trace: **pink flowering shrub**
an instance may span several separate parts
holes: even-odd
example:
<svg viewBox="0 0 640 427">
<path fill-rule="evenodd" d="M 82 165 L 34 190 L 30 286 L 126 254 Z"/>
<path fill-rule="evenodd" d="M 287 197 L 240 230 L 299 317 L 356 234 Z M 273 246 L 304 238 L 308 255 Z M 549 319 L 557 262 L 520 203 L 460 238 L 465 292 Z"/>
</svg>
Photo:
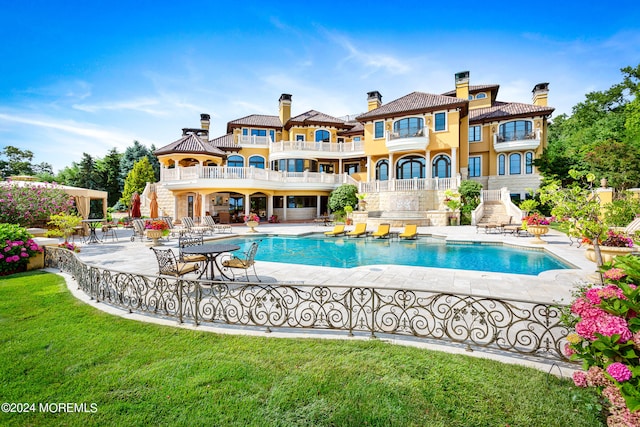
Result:
<svg viewBox="0 0 640 427">
<path fill-rule="evenodd" d="M 31 239 L 32 236 L 23 228 L 16 224 L 0 224 L 0 275 L 4 275 L 19 271 L 27 265 L 29 257 L 44 250 Z"/>
<path fill-rule="evenodd" d="M 29 227 L 38 222 L 48 221 L 51 214 L 68 213 L 73 205 L 73 198 L 64 192 L 61 187 L 54 184 L 38 183 L 31 183 L 34 185 L 20 185 L 18 182 L 7 181 L 0 183 L 0 207 L 0 223 L 18 224 L 25 227 Z"/>
<path fill-rule="evenodd" d="M 640 288 L 635 284 L 640 282 L 640 257 L 630 256 L 616 257 L 615 268 L 610 265 L 603 266 L 605 285 L 592 285 L 579 290 L 564 320 L 575 332 L 568 335 L 564 354 L 572 360 L 582 360 L 585 372 L 574 372 L 573 379 L 577 387 L 596 387 L 609 402 L 609 412 L 608 425 L 625 426 L 640 426 L 640 315 Z"/>
</svg>

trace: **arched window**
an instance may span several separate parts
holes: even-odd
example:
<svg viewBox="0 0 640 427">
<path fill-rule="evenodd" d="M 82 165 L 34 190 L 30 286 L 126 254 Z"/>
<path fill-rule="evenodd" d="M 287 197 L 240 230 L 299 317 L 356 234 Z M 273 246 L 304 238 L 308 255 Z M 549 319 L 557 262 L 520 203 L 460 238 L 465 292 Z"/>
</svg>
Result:
<svg viewBox="0 0 640 427">
<path fill-rule="evenodd" d="M 534 157 L 532 152 L 529 152 L 525 153 L 525 174 L 532 174 L 533 172 L 533 163 Z"/>
<path fill-rule="evenodd" d="M 257 156 L 251 156 L 249 159 L 249 167 L 253 167 L 263 169 L 265 168 L 265 162 L 263 157 L 259 156 L 255 155 Z"/>
<path fill-rule="evenodd" d="M 506 157 L 504 154 L 500 154 L 498 157 L 498 174 L 501 175 L 505 175 L 505 169 Z"/>
<path fill-rule="evenodd" d="M 518 153 L 514 153 L 509 155 L 509 174 L 512 175 L 516 175 L 521 174 L 521 155 Z"/>
<path fill-rule="evenodd" d="M 408 156 L 398 160 L 396 168 L 396 178 L 399 179 L 424 178 L 425 164 L 425 160 L 423 157 L 415 156 Z"/>
<path fill-rule="evenodd" d="M 375 176 L 376 180 L 385 181 L 389 179 L 389 164 L 388 160 L 380 160 L 376 163 L 375 172 Z"/>
<path fill-rule="evenodd" d="M 315 142 L 330 142 L 330 134 L 328 131 L 324 130 L 317 130 L 315 133 Z"/>
<path fill-rule="evenodd" d="M 228 157 L 227 162 L 227 166 L 230 167 L 244 167 L 244 158 L 241 156 L 236 155 Z"/>
<path fill-rule="evenodd" d="M 442 154 L 437 156 L 433 159 L 432 166 L 432 173 L 434 179 L 436 177 L 441 178 L 451 178 L 451 161 L 449 157 Z"/>
<path fill-rule="evenodd" d="M 516 120 L 518 121 L 513 121 L 502 124 L 499 127 L 499 135 L 500 140 L 505 141 L 524 140 L 532 131 L 532 121 Z"/>
<path fill-rule="evenodd" d="M 423 127 L 423 118 L 406 118 L 396 121 L 393 125 L 393 129 L 394 133 L 398 135 L 399 138 L 415 137 L 422 131 Z"/>
<path fill-rule="evenodd" d="M 479 93 L 476 95 L 476 99 L 482 99 L 486 98 L 486 94 L 484 93 Z"/>
</svg>

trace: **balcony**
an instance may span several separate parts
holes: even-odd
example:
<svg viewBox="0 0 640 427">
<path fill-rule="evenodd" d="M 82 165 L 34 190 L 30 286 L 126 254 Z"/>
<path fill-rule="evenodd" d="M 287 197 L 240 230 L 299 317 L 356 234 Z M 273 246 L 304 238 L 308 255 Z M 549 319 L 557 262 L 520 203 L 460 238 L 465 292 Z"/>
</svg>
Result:
<svg viewBox="0 0 640 427">
<path fill-rule="evenodd" d="M 268 147 L 269 143 L 271 143 L 271 138 L 268 136 L 244 135 L 238 135 L 238 143 L 242 146 L 249 146 L 253 147 L 255 146 L 264 147 Z"/>
<path fill-rule="evenodd" d="M 301 157 L 306 158 L 348 158 L 364 156 L 364 143 L 360 141 L 340 143 L 308 141 L 280 141 L 270 144 L 270 160 L 275 160 L 292 157 L 297 158 Z"/>
<path fill-rule="evenodd" d="M 282 189 L 285 184 L 287 188 L 317 190 L 331 190 L 346 182 L 352 183 L 349 176 L 345 174 L 334 174 L 311 172 L 285 172 L 249 167 L 229 167 L 201 166 L 197 165 L 192 167 L 162 168 L 159 181 L 170 189 L 217 188 L 231 189 L 236 188 Z"/>
<path fill-rule="evenodd" d="M 429 127 L 424 127 L 414 132 L 409 133 L 405 132 L 400 133 L 398 132 L 386 132 L 386 146 L 389 152 L 396 152 L 416 150 L 424 150 L 429 144 Z"/>
<path fill-rule="evenodd" d="M 493 148 L 497 152 L 536 150 L 540 145 L 540 130 L 536 130 L 529 133 L 517 133 L 507 136 L 506 137 L 498 134 L 494 134 Z"/>
</svg>

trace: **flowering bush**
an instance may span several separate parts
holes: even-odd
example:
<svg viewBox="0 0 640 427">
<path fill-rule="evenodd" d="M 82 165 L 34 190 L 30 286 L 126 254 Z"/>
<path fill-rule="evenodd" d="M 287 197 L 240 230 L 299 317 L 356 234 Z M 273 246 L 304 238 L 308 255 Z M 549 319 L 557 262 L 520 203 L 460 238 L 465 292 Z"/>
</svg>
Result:
<svg viewBox="0 0 640 427">
<path fill-rule="evenodd" d="M 169 230 L 169 227 L 166 221 L 158 220 L 146 220 L 145 223 L 145 229 L 161 230 L 163 231 L 165 230 Z"/>
<path fill-rule="evenodd" d="M 44 250 L 32 240 L 30 234 L 22 227 L 16 224 L 8 224 L 4 223 L 0 225 L 0 275 L 12 274 L 26 267 L 29 257 L 35 254 Z"/>
<path fill-rule="evenodd" d="M 0 223 L 18 224 L 25 227 L 33 226 L 38 222 L 46 221 L 53 214 L 68 213 L 73 205 L 73 198 L 67 194 L 58 186 L 54 184 L 34 183 L 25 184 L 12 181 L 8 181 L 0 184 L 0 205 L 3 207 L 0 210 Z"/>
<path fill-rule="evenodd" d="M 58 247 L 67 249 L 73 251 L 73 252 L 78 253 L 80 252 L 80 247 L 73 243 L 66 242 L 58 244 Z"/>
<path fill-rule="evenodd" d="M 549 225 L 551 221 L 551 219 L 549 219 L 537 213 L 533 213 L 532 215 L 527 216 L 523 218 L 523 222 L 527 225 Z"/>
<path fill-rule="evenodd" d="M 607 232 L 606 239 L 602 240 L 601 238 L 598 243 L 602 246 L 611 247 L 633 247 L 633 239 L 624 235 L 623 233 L 619 233 L 609 230 Z M 586 237 L 582 237 L 582 243 L 587 244 L 593 244 L 592 240 Z"/>
<path fill-rule="evenodd" d="M 640 426 L 640 316 L 640 288 L 633 283 L 640 283 L 640 259 L 633 256 L 616 257 L 616 267 L 607 266 L 604 272 L 605 284 L 587 286 L 579 290 L 564 320 L 575 332 L 568 335 L 564 353 L 573 360 L 582 360 L 585 371 L 577 371 L 573 377 L 575 384 L 580 387 L 596 387 L 610 403 L 608 425 L 633 426 Z"/>
<path fill-rule="evenodd" d="M 257 214 L 253 213 L 250 213 L 246 218 L 247 223 L 249 221 L 251 221 L 260 222 L 260 218 Z"/>
</svg>

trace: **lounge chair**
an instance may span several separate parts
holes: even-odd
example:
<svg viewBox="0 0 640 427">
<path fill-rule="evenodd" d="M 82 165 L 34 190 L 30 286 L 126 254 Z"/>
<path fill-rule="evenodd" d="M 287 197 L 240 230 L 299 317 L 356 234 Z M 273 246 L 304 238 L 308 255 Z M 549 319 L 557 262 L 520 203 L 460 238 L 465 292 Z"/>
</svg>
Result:
<svg viewBox="0 0 640 427">
<path fill-rule="evenodd" d="M 338 224 L 340 225 L 335 225 L 333 230 L 325 232 L 324 233 L 325 236 L 332 236 L 334 237 L 345 234 L 345 226 L 342 224 Z"/>
<path fill-rule="evenodd" d="M 366 223 L 357 223 L 355 226 L 354 230 L 351 231 L 346 233 L 346 236 L 351 237 L 359 237 L 366 234 Z"/>
<path fill-rule="evenodd" d="M 417 237 L 417 225 L 415 224 L 407 224 L 405 227 L 404 231 L 398 235 L 399 238 L 406 239 L 416 239 Z"/>
<path fill-rule="evenodd" d="M 225 232 L 231 233 L 233 228 L 229 225 L 216 224 L 214 218 L 211 216 L 205 216 L 203 217 L 202 217 L 204 225 L 209 227 L 211 231 L 216 232 L 222 233 Z"/>
<path fill-rule="evenodd" d="M 207 226 L 196 226 L 192 218 L 190 217 L 183 217 L 181 220 L 183 227 L 186 228 L 189 233 L 192 233 L 203 234 L 210 231 L 212 230 Z"/>
<path fill-rule="evenodd" d="M 386 223 L 384 223 L 379 225 L 376 231 L 371 234 L 372 237 L 377 238 L 389 238 L 390 234 L 390 224 Z"/>
<path fill-rule="evenodd" d="M 225 269 L 230 271 L 232 275 L 234 281 L 236 276 L 235 277 L 234 269 L 241 269 L 245 271 L 245 277 L 249 282 L 248 269 L 253 267 L 254 275 L 259 283 L 261 281 L 256 272 L 255 267 L 255 257 L 258 247 L 259 242 L 253 242 L 248 250 L 244 259 L 232 255 L 230 258 L 222 261 L 222 265 Z"/>
<path fill-rule="evenodd" d="M 158 262 L 159 272 L 160 275 L 167 275 L 176 277 L 180 277 L 188 273 L 197 272 L 199 268 L 199 264 L 194 262 L 179 262 L 174 253 L 171 249 L 157 249 L 152 247 L 150 249 L 154 251 Z"/>
</svg>

